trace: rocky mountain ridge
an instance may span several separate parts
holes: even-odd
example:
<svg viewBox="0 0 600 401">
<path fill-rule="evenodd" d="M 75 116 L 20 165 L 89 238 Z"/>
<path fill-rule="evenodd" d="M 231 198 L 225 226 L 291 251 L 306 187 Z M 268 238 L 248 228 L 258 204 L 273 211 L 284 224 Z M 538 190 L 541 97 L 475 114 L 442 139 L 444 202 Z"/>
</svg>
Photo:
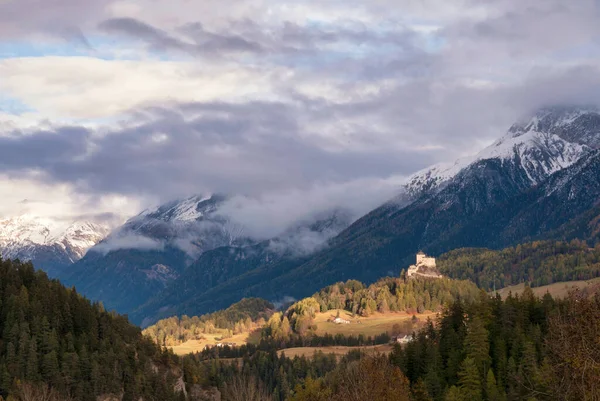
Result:
<svg viewBox="0 0 600 401">
<path fill-rule="evenodd" d="M 25 261 L 31 260 L 42 268 L 51 271 L 67 266 L 83 258 L 87 251 L 106 237 L 109 232 L 109 226 L 87 221 L 76 221 L 66 224 L 32 214 L 25 213 L 14 217 L 5 218 L 0 220 L 0 251 L 4 259 L 19 259 Z"/>
<path fill-rule="evenodd" d="M 481 160 L 495 159 L 519 164 L 533 185 L 539 183 L 553 173 L 571 165 L 593 149 L 600 147 L 600 109 L 593 107 L 556 106 L 543 108 L 524 120 L 511 125 L 507 133 L 475 155 L 461 158 L 453 163 L 440 163 L 413 174 L 404 186 L 404 190 L 414 199 L 424 194 L 435 193 L 465 168 Z"/>
</svg>

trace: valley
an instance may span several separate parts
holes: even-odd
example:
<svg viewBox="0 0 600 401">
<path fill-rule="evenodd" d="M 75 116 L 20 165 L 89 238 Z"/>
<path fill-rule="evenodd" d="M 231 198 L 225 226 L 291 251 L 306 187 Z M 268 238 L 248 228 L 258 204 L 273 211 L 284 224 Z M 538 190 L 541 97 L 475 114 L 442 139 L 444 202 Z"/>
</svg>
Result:
<svg viewBox="0 0 600 401">
<path fill-rule="evenodd" d="M 309 358 L 313 357 L 317 353 L 332 354 L 339 358 L 346 356 L 349 352 L 358 351 L 366 355 L 388 355 L 392 352 L 393 348 L 391 345 L 376 345 L 374 346 L 348 347 L 340 346 L 318 347 L 307 347 L 287 348 L 278 351 L 278 355 L 290 358 L 300 357 Z"/>
<path fill-rule="evenodd" d="M 349 322 L 338 324 L 334 322 L 337 314 L 337 309 L 323 313 L 317 313 L 314 319 L 314 323 L 316 327 L 314 331 L 316 335 L 332 335 L 357 336 L 372 337 L 387 332 L 390 336 L 395 335 L 404 335 L 409 334 L 422 327 L 424 323 L 428 318 L 434 319 L 438 312 L 425 311 L 421 314 L 400 313 L 396 312 L 380 313 L 375 313 L 367 317 L 359 316 L 353 316 L 349 311 L 340 311 L 340 318 Z"/>
<path fill-rule="evenodd" d="M 475 155 L 448 165 L 433 166 L 410 177 L 396 196 L 360 217 L 338 204 L 298 219 L 276 234 L 257 237 L 231 216 L 233 195 L 194 195 L 147 209 L 110 232 L 85 221 L 70 225 L 64 232 L 39 219 L 19 217 L 0 222 L 0 248 L 8 258 L 27 259 L 61 281 L 50 281 L 28 263 L 7 261 L 2 268 L 11 285 L 0 284 L 0 312 L 19 323 L 4 327 L 0 359 L 0 395 L 15 390 L 16 378 L 34 387 L 42 378 L 64 393 L 73 392 L 85 398 L 122 392 L 147 396 L 152 390 L 138 378 L 146 375 L 168 400 L 216 391 L 226 395 L 243 370 L 267 385 L 278 401 L 287 400 L 310 387 L 309 371 L 320 387 L 347 375 L 346 367 L 372 363 L 410 382 L 412 392 L 422 384 L 437 398 L 461 389 L 464 376 L 480 370 L 483 377 L 499 376 L 485 391 L 507 394 L 528 393 L 510 378 L 527 373 L 541 389 L 546 360 L 563 360 L 559 348 L 550 348 L 568 324 L 558 321 L 549 311 L 584 303 L 586 319 L 595 320 L 593 301 L 600 286 L 600 140 L 588 133 L 598 128 L 600 113 L 592 109 L 544 108 L 525 122 L 514 124 L 501 138 Z M 39 291 L 36 283 L 47 289 L 60 312 L 53 312 L 28 290 Z M 100 367 L 105 360 L 127 366 L 116 374 Z M 128 347 L 137 350 L 136 358 L 127 361 L 114 356 Z M 496 372 L 483 371 L 487 358 L 498 358 Z M 47 322 L 29 319 L 36 314 L 48 315 Z M 498 292 L 504 301 L 484 296 Z M 109 385 L 98 385 L 99 377 L 105 377 Z M 73 382 L 77 369 L 85 373 Z M 489 350 L 491 338 L 499 349 Z"/>
<path fill-rule="evenodd" d="M 206 347 L 214 347 L 220 344 L 225 344 L 234 347 L 238 347 L 247 344 L 258 344 L 260 337 L 260 332 L 258 331 L 249 332 L 238 334 L 228 337 L 224 330 L 220 333 L 202 335 L 203 338 L 199 340 L 188 340 L 180 344 L 167 347 L 170 349 L 177 355 L 184 355 L 203 351 Z"/>
<path fill-rule="evenodd" d="M 0 0 L 0 401 L 600 401 L 600 0 L 449 1 L 437 0 L 318 1 L 314 0 Z"/>
<path fill-rule="evenodd" d="M 387 332 L 390 336 L 409 334 L 422 328 L 427 319 L 436 319 L 437 312 L 426 311 L 422 314 L 397 313 L 393 312 L 385 313 L 376 313 L 368 317 L 354 316 L 346 311 L 340 311 L 340 318 L 349 322 L 337 324 L 333 322 L 337 315 L 337 310 L 321 313 L 317 313 L 313 321 L 315 328 L 312 333 L 317 336 L 329 335 L 333 336 L 340 335 L 347 337 L 352 336 L 374 337 Z M 220 344 L 237 347 L 247 344 L 259 345 L 261 338 L 261 331 L 264 326 L 254 330 L 238 334 L 230 335 L 226 329 L 217 329 L 211 334 L 201 334 L 201 339 L 191 339 L 180 344 L 167 346 L 177 355 L 183 355 L 202 351 L 207 347 L 213 347 Z M 375 346 L 345 347 L 296 347 L 290 357 L 297 355 L 311 355 L 310 350 L 320 350 L 326 353 L 332 352 L 339 355 L 344 354 L 354 349 L 364 350 L 391 351 L 391 347 L 383 345 Z"/>
</svg>

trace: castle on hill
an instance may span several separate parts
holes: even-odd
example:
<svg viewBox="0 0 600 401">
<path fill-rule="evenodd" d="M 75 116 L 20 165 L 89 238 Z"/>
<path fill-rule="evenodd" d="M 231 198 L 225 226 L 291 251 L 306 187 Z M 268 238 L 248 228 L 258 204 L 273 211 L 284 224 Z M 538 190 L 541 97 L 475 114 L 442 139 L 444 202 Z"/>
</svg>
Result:
<svg viewBox="0 0 600 401">
<path fill-rule="evenodd" d="M 407 278 L 420 277 L 437 278 L 441 278 L 442 276 L 436 266 L 436 261 L 434 257 L 427 256 L 424 252 L 421 251 L 416 254 L 416 264 L 409 267 L 407 273 Z"/>
</svg>

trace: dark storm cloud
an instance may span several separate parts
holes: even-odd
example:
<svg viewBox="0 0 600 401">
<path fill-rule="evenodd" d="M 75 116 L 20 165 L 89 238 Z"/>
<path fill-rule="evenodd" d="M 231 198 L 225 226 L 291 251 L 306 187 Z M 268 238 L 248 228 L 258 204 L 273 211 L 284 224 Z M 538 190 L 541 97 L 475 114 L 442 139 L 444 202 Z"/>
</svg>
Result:
<svg viewBox="0 0 600 401">
<path fill-rule="evenodd" d="M 85 154 L 91 134 L 86 129 L 77 127 L 64 127 L 56 132 L 42 131 L 29 134 L 15 133 L 8 136 L 0 136 L 0 169 L 6 172 L 14 172 L 34 170 L 40 170 L 44 171 L 49 168 L 55 169 L 64 162 L 68 163 L 73 156 Z"/>
<path fill-rule="evenodd" d="M 312 138 L 303 132 L 302 123 L 310 120 L 310 112 L 285 103 L 250 102 L 245 104 L 209 103 L 186 104 L 167 109 L 156 108 L 145 111 L 146 122 L 98 136 L 89 134 L 86 130 L 67 127 L 50 132 L 30 132 L 25 135 L 0 138 L 0 172 L 23 174 L 33 170 L 42 170 L 47 180 L 72 184 L 87 192 L 100 193 L 143 194 L 147 195 L 162 194 L 168 199 L 194 192 L 210 191 L 230 193 L 255 194 L 274 189 L 308 187 L 318 181 L 338 182 L 367 177 L 379 177 L 413 171 L 430 163 L 430 158 L 408 152 L 364 151 L 328 151 L 314 143 Z"/>
</svg>

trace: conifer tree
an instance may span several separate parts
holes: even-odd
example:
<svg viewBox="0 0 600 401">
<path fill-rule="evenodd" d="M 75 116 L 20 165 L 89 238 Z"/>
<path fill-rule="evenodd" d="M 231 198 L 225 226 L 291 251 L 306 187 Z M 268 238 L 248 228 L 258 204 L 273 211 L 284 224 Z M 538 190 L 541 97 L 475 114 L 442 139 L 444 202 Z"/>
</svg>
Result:
<svg viewBox="0 0 600 401">
<path fill-rule="evenodd" d="M 482 388 L 479 371 L 473 358 L 468 357 L 463 362 L 461 370 L 459 373 L 459 382 L 461 395 L 466 400 L 482 400 Z"/>
<path fill-rule="evenodd" d="M 488 401 L 505 401 L 506 397 L 504 396 L 503 392 L 498 388 L 496 380 L 492 369 L 489 369 L 487 373 L 486 386 L 486 393 Z"/>
</svg>

